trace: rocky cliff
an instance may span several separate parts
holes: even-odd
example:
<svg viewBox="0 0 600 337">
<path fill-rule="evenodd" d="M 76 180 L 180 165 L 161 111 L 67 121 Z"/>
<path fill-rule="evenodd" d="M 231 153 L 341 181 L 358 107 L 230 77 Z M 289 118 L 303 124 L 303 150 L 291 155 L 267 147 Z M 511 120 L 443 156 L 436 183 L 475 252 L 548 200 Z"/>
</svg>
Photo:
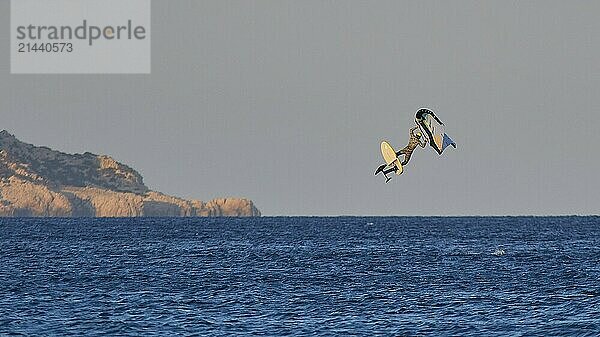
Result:
<svg viewBox="0 0 600 337">
<path fill-rule="evenodd" d="M 251 200 L 234 198 L 215 199 L 207 202 L 182 199 L 151 190 L 144 184 L 142 176 L 133 169 L 107 156 L 89 153 L 79 154 L 68 154 L 52 150 L 46 147 L 39 147 L 21 142 L 6 131 L 0 131 L 0 216 L 78 216 L 121 217 L 144 216 L 261 216 Z"/>
</svg>

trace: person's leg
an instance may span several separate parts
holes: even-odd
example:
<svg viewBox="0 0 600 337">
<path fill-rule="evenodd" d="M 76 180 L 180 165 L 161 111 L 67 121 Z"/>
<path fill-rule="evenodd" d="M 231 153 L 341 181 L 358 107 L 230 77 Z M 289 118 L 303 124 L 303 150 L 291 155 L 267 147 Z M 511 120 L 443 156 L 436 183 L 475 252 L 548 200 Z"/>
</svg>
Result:
<svg viewBox="0 0 600 337">
<path fill-rule="evenodd" d="M 402 149 L 397 152 L 396 151 L 396 156 L 398 157 L 402 155 L 405 155 L 407 151 L 407 148 L 406 147 Z"/>
<path fill-rule="evenodd" d="M 410 151 L 409 153 L 405 153 L 404 155 L 404 159 L 401 163 L 402 166 L 405 166 L 409 161 L 412 154 Z"/>
</svg>

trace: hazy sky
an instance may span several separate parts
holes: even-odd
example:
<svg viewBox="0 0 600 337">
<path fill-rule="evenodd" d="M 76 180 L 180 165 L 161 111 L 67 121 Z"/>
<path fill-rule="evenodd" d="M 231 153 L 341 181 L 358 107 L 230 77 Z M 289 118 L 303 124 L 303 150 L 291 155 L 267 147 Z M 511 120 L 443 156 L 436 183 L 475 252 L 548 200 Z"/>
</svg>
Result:
<svg viewBox="0 0 600 337">
<path fill-rule="evenodd" d="M 252 199 L 265 215 L 599 214 L 600 202 L 599 156 L 600 131 L 600 1 L 432 1 L 152 1 L 152 75 L 9 75 L 9 0 L 0 0 L 0 82 L 0 126 L 24 141 L 65 151 L 108 154 L 140 171 L 148 187 L 178 196 L 205 199 L 221 196 L 244 196 Z M 386 184 L 372 173 L 382 160 L 378 143 L 385 138 L 398 149 L 406 145 L 417 107 L 428 106 L 436 111 L 459 148 L 449 148 L 439 157 L 432 148 L 417 149 L 403 175 Z"/>
</svg>

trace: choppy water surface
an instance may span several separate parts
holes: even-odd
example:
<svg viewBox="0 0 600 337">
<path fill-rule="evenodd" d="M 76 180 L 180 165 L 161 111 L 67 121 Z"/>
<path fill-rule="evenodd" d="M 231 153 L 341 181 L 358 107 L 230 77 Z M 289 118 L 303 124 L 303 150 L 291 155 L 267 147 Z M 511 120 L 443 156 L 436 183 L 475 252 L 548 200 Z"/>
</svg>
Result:
<svg viewBox="0 0 600 337">
<path fill-rule="evenodd" d="M 600 217 L 503 218 L 267 218 L 245 219 L 0 219 L 0 334 L 31 335 L 87 335 L 120 336 L 215 335 L 479 335 L 484 336 L 557 335 L 600 336 Z"/>
</svg>

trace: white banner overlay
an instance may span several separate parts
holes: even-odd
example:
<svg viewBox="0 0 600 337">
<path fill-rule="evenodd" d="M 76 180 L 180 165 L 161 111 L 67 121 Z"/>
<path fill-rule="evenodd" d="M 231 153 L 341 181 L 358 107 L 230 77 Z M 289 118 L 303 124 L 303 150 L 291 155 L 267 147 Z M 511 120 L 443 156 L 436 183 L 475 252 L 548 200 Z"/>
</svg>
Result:
<svg viewBox="0 0 600 337">
<path fill-rule="evenodd" d="M 150 0 L 11 0 L 11 48 L 11 74 L 149 74 L 151 70 L 151 5 Z"/>
</svg>

